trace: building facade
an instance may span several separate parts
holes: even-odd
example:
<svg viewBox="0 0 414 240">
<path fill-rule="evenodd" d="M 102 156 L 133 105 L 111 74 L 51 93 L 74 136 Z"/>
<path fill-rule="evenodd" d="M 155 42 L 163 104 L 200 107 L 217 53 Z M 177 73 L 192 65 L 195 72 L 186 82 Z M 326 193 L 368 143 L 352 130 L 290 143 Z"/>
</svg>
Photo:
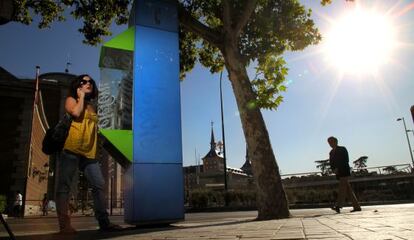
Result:
<svg viewBox="0 0 414 240">
<path fill-rule="evenodd" d="M 210 145 L 210 149 L 206 155 L 202 158 L 203 164 L 201 165 L 190 166 L 184 167 L 184 188 L 187 199 L 189 198 L 192 190 L 201 189 L 224 190 L 224 159 L 221 155 L 221 149 L 216 147 L 219 145 L 215 142 L 214 132 L 212 126 L 211 132 Z M 242 168 L 227 167 L 226 171 L 227 179 L 227 185 L 229 190 L 249 190 L 254 189 L 254 182 L 251 170 L 251 162 L 246 153 L 246 160 Z"/>
<path fill-rule="evenodd" d="M 35 214 L 39 211 L 41 198 L 43 198 L 44 194 L 50 192 L 50 179 L 53 178 L 53 157 L 50 158 L 41 151 L 42 141 L 46 130 L 52 125 L 56 124 L 63 112 L 63 107 L 68 85 L 68 80 L 74 75 L 57 73 L 50 73 L 39 76 L 42 87 L 37 93 L 38 95 L 35 100 L 36 90 L 36 83 L 35 79 L 19 79 L 4 69 L 0 67 L 0 103 L 4 114 L 0 114 L 0 131 L 4 137 L 0 139 L 0 148 L 3 158 L 0 162 L 0 194 L 7 196 L 9 210 L 12 205 L 15 197 L 15 193 L 19 191 L 23 194 L 24 210 L 25 215 Z"/>
</svg>

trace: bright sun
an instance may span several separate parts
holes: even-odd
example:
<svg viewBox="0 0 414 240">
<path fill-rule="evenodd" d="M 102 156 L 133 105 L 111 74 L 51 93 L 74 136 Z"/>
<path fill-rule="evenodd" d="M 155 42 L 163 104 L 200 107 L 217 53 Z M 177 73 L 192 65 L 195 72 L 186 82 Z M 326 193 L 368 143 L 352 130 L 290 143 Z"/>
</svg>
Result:
<svg viewBox="0 0 414 240">
<path fill-rule="evenodd" d="M 325 44 L 324 52 L 326 53 L 328 63 L 331 64 L 342 73 L 355 74 L 375 74 L 382 66 L 390 61 L 392 52 L 396 45 L 395 30 L 390 19 L 383 14 L 378 13 L 372 10 L 366 10 L 356 7 L 353 11 L 337 21 L 333 22 L 331 30 L 326 35 L 324 40 Z"/>
</svg>

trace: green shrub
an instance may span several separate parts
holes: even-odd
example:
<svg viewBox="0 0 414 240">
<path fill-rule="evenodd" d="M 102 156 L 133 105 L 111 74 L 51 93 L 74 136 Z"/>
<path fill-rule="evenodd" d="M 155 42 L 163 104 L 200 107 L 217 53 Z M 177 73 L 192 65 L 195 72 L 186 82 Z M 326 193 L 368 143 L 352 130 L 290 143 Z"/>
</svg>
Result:
<svg viewBox="0 0 414 240">
<path fill-rule="evenodd" d="M 203 208 L 207 207 L 208 203 L 208 194 L 206 191 L 202 190 L 196 190 L 191 192 L 191 201 L 190 201 L 192 206 L 196 208 Z"/>
<path fill-rule="evenodd" d="M 223 191 L 218 191 L 202 189 L 197 189 L 190 192 L 190 206 L 194 208 L 220 207 L 225 206 L 225 202 L 228 202 L 229 206 L 236 207 L 255 207 L 256 203 L 256 195 L 254 191 L 235 190 L 229 191 L 226 193 Z"/>
<path fill-rule="evenodd" d="M 286 192 L 288 200 L 290 204 L 297 204 L 308 203 L 306 204 L 315 203 L 329 203 L 335 200 L 333 193 L 334 189 L 309 189 L 311 188 L 303 189 L 296 188 L 294 189 L 286 189 Z"/>
</svg>

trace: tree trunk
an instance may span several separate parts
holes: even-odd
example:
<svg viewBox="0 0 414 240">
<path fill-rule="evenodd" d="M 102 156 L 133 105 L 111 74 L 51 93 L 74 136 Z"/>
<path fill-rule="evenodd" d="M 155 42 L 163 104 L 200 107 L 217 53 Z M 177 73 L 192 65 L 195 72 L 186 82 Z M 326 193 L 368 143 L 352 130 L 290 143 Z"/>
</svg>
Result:
<svg viewBox="0 0 414 240">
<path fill-rule="evenodd" d="M 222 51 L 224 57 L 226 66 L 235 96 L 248 149 L 248 153 L 251 158 L 252 168 L 257 190 L 257 196 L 258 220 L 286 218 L 290 215 L 286 196 L 282 184 L 278 166 L 271 145 L 269 137 L 263 117 L 259 108 L 255 107 L 249 107 L 249 103 L 255 100 L 255 94 L 247 74 L 246 68 L 241 59 L 242 59 L 234 45 L 227 48 Z"/>
</svg>

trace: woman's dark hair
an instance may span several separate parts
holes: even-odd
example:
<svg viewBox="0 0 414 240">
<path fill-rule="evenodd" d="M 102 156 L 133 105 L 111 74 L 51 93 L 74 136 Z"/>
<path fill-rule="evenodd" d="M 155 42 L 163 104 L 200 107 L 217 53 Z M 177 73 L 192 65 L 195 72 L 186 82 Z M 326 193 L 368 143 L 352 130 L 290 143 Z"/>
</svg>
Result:
<svg viewBox="0 0 414 240">
<path fill-rule="evenodd" d="M 72 80 L 70 84 L 69 92 L 68 96 L 75 98 L 73 99 L 78 99 L 77 90 L 79 88 L 84 77 L 89 77 L 91 81 L 93 87 L 91 93 L 85 96 L 86 101 L 87 100 L 91 100 L 96 98 L 98 94 L 98 91 L 97 86 L 94 80 L 87 74 L 81 74 L 83 75 L 79 75 Z"/>
</svg>

